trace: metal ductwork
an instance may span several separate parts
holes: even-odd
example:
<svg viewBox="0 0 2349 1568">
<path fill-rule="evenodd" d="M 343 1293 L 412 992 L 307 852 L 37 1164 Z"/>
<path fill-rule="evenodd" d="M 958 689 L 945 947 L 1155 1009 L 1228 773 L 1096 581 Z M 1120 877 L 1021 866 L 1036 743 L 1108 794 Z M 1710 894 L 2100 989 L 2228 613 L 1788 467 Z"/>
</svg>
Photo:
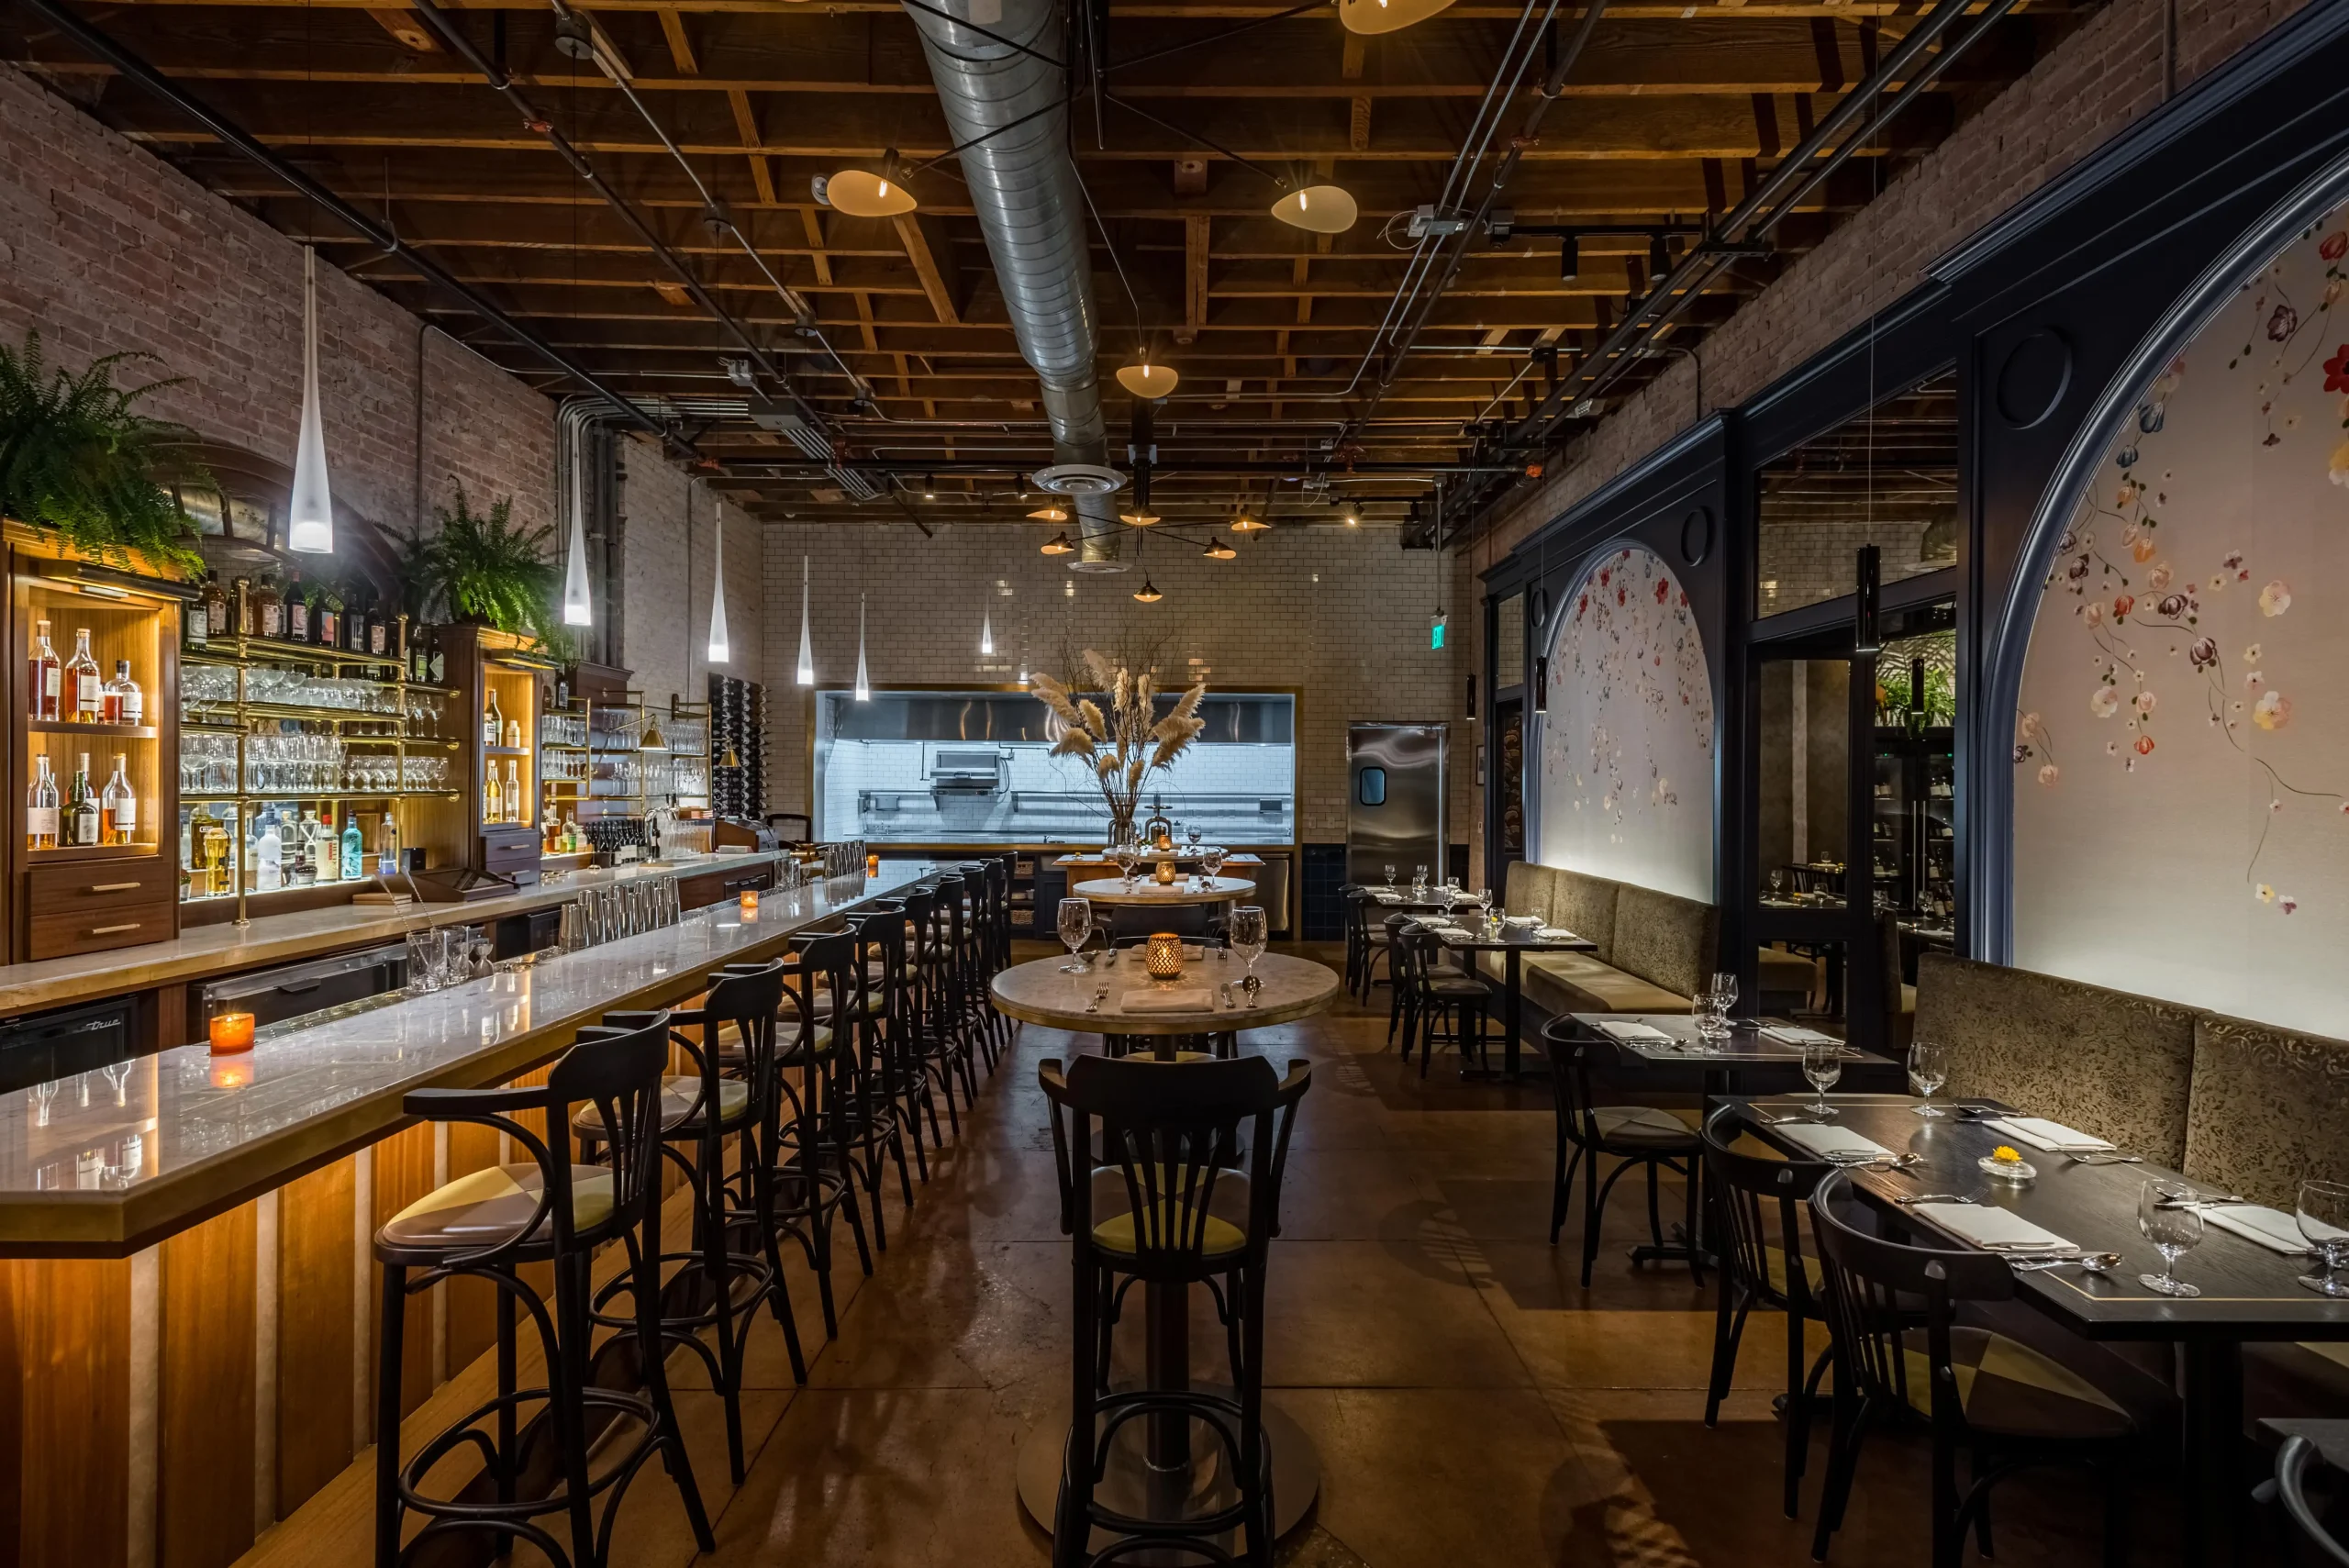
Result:
<svg viewBox="0 0 2349 1568">
<path fill-rule="evenodd" d="M 1099 346 L 1084 195 L 1068 147 L 1064 70 L 1050 61 L 1061 23 L 1058 0 L 934 0 L 938 9 L 907 7 L 922 43 L 980 227 L 984 233 L 1021 354 L 1038 374 L 1053 436 L 1055 465 L 1106 463 L 1108 439 L 1096 370 Z M 1120 571 L 1121 529 L 1109 493 L 1066 492 L 1080 529 L 1078 569 Z"/>
</svg>

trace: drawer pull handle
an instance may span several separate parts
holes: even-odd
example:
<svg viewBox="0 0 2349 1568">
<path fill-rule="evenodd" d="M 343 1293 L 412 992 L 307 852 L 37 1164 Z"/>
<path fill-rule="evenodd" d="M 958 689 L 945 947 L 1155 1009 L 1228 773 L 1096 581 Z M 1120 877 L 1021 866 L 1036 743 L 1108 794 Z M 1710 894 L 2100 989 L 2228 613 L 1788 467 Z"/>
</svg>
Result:
<svg viewBox="0 0 2349 1568">
<path fill-rule="evenodd" d="M 140 929 L 140 922 L 127 923 L 92 928 L 89 933 L 93 937 L 132 931 Z"/>
<path fill-rule="evenodd" d="M 136 890 L 143 886 L 143 882 L 138 881 L 125 882 L 94 884 L 87 888 L 87 892 L 93 894 Z"/>
</svg>

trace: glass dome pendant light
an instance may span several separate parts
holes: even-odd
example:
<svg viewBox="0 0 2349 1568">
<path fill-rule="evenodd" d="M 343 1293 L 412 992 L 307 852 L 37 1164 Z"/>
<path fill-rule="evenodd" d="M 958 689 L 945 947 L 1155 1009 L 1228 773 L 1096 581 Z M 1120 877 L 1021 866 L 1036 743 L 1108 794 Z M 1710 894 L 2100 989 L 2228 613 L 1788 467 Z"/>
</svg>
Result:
<svg viewBox="0 0 2349 1568">
<path fill-rule="evenodd" d="M 866 606 L 865 595 L 860 592 L 860 620 L 858 655 L 853 692 L 854 701 L 870 702 L 872 695 L 865 651 Z"/>
<path fill-rule="evenodd" d="M 725 604 L 725 584 L 723 557 L 724 517 L 722 501 L 714 506 L 717 539 L 716 544 L 712 606 L 707 645 L 707 658 L 711 663 L 728 662 L 731 657 Z"/>
<path fill-rule="evenodd" d="M 287 549 L 299 553 L 332 553 L 334 543 L 329 481 L 323 433 L 318 379 L 318 338 L 315 249 L 305 247 L 304 361 L 300 417 L 293 480 L 289 499 Z"/>
<path fill-rule="evenodd" d="M 816 673 L 812 654 L 812 644 L 809 623 L 808 594 L 809 572 L 808 557 L 803 554 L 803 600 L 799 646 L 794 684 L 803 686 L 813 686 L 816 683 Z"/>
</svg>

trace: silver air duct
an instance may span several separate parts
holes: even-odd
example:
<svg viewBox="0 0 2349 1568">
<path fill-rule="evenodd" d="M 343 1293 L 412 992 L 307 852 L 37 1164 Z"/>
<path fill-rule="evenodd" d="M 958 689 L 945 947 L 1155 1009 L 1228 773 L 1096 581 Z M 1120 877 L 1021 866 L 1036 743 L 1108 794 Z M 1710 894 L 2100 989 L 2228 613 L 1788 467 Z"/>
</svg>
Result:
<svg viewBox="0 0 2349 1568">
<path fill-rule="evenodd" d="M 1023 357 L 1037 373 L 1053 435 L 1055 465 L 1106 463 L 1106 429 L 1096 371 L 1099 347 L 1083 195 L 1068 150 L 1063 72 L 1037 54 L 1051 54 L 1059 28 L 1059 0 L 938 0 L 939 10 L 907 8 L 919 33 L 973 203 Z M 1109 493 L 1066 491 L 1080 528 L 1077 569 L 1120 571 L 1120 528 Z"/>
</svg>

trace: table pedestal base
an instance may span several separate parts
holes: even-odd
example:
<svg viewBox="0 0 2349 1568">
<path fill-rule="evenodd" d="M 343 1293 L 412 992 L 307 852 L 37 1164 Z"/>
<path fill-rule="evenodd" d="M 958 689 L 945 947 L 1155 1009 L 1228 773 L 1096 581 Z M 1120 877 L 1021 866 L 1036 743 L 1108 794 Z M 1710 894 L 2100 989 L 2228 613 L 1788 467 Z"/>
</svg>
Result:
<svg viewBox="0 0 2349 1568">
<path fill-rule="evenodd" d="M 1150 1418 L 1128 1420 L 1112 1445 L 1105 1473 L 1094 1495 L 1106 1507 L 1141 1518 L 1177 1518 L 1212 1513 L 1236 1499 L 1236 1491 L 1225 1464 L 1222 1446 L 1201 1423 L 1191 1423 L 1191 1458 L 1187 1472 L 1166 1476 L 1153 1470 L 1146 1455 Z M 1284 1537 L 1300 1522 L 1319 1495 L 1319 1451 L 1300 1427 L 1267 1400 L 1262 1413 L 1272 1461 L 1275 1535 Z M 1049 1534 L 1053 1526 L 1069 1423 L 1064 1412 L 1030 1429 L 1019 1441 L 1017 1468 L 1019 1502 L 1030 1517 Z M 1198 1554 L 1170 1546 L 1163 1552 L 1140 1551 L 1120 1560 L 1126 1563 L 1197 1562 Z M 1235 1553 L 1243 1550 L 1236 1530 L 1211 1539 Z M 1087 1550 L 1099 1551 L 1113 1538 L 1097 1529 Z M 1229 1388 L 1206 1388 L 1207 1392 L 1230 1396 Z"/>
</svg>

